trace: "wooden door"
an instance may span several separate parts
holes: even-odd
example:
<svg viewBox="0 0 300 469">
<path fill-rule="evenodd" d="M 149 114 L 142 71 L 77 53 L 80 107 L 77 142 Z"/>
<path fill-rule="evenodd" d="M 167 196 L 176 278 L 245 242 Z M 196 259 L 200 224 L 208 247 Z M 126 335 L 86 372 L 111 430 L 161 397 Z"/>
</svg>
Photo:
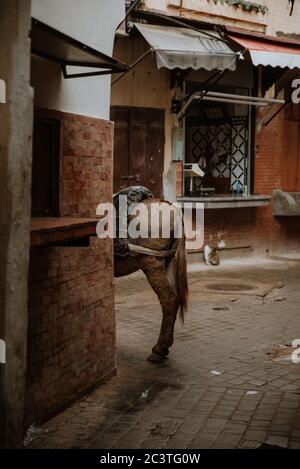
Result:
<svg viewBox="0 0 300 469">
<path fill-rule="evenodd" d="M 165 141 L 164 130 L 164 112 L 155 110 L 149 109 L 147 113 L 147 148 L 146 171 L 143 185 L 145 185 L 152 191 L 155 196 L 159 197 L 163 197 L 163 180 L 164 158 L 164 145 Z"/>
<path fill-rule="evenodd" d="M 127 181 L 123 178 L 129 174 L 129 113 L 128 109 L 124 108 L 117 108 L 117 107 L 111 110 L 111 118 L 114 122 L 114 172 L 113 189 L 114 193 L 115 193 L 122 188 L 127 186 Z"/>
<path fill-rule="evenodd" d="M 300 122 L 298 118 L 292 120 L 292 116 L 290 112 L 284 122 L 283 147 L 283 151 L 281 159 L 281 189 L 287 192 L 300 192 Z"/>
<path fill-rule="evenodd" d="M 151 190 L 155 196 L 162 197 L 163 187 L 162 181 L 163 175 L 164 153 L 164 110 L 127 107 L 113 107 L 111 113 L 111 118 L 115 123 L 114 146 L 114 192 L 131 185 L 141 185 L 145 186 Z"/>
<path fill-rule="evenodd" d="M 148 187 L 149 185 L 147 170 L 147 160 L 149 157 L 147 149 L 148 140 L 147 125 L 147 110 L 142 108 L 131 108 L 129 111 L 129 171 L 128 175 L 130 179 L 128 179 L 128 185 L 142 185 Z"/>
</svg>

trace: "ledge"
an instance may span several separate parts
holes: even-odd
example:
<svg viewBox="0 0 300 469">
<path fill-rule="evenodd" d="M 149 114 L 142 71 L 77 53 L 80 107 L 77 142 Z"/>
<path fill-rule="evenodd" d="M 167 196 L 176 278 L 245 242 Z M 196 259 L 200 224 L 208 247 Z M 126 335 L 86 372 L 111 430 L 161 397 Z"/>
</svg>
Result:
<svg viewBox="0 0 300 469">
<path fill-rule="evenodd" d="M 270 196 L 260 195 L 252 195 L 248 196 L 225 196 L 203 197 L 180 197 L 176 200 L 181 204 L 188 202 L 192 203 L 193 205 L 197 203 L 203 203 L 205 209 L 220 209 L 243 208 L 256 207 L 265 206 L 269 205 L 271 198 Z"/>
<path fill-rule="evenodd" d="M 53 217 L 41 217 L 37 218 L 32 218 L 31 223 L 31 246 L 52 245 L 60 245 L 65 242 L 78 240 L 79 239 L 88 238 L 96 235 L 96 225 L 98 221 L 97 219 L 83 218 Z"/>
<path fill-rule="evenodd" d="M 273 191 L 273 201 L 274 199 L 273 208 L 273 216 L 300 216 L 300 192 L 286 192 L 278 189 Z"/>
</svg>

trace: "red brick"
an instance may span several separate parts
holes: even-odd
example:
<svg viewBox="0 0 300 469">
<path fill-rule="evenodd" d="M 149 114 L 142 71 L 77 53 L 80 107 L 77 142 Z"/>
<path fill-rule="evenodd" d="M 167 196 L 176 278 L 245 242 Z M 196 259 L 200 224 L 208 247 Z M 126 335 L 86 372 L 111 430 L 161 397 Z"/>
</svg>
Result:
<svg viewBox="0 0 300 469">
<path fill-rule="evenodd" d="M 64 247 L 38 246 L 31 249 L 29 280 L 28 372 L 26 399 L 26 425 L 43 418 L 50 412 L 58 410 L 61 405 L 114 370 L 115 366 L 115 325 L 113 295 L 113 265 L 111 240 L 100 240 L 96 238 L 90 238 L 90 247 Z M 112 200 L 112 154 L 113 128 L 110 122 L 87 117 L 61 113 L 62 125 L 62 143 L 63 147 L 60 180 L 60 216 L 83 217 L 95 218 L 96 208 L 99 203 Z"/>
</svg>

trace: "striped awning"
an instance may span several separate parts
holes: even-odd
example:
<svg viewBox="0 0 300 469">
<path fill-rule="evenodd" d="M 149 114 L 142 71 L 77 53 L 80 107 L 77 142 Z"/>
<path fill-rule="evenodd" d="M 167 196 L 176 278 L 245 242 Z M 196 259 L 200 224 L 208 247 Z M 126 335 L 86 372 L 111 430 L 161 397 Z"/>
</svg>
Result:
<svg viewBox="0 0 300 469">
<path fill-rule="evenodd" d="M 157 66 L 159 69 L 164 67 L 168 69 L 188 69 L 190 68 L 196 70 L 203 69 L 210 70 L 223 70 L 227 69 L 233 71 L 236 69 L 236 55 L 221 38 L 217 33 L 213 32 L 196 31 L 189 28 L 157 26 L 158 25 L 135 24 L 135 26 L 156 53 Z"/>
<path fill-rule="evenodd" d="M 249 52 L 253 65 L 258 66 L 258 65 L 276 67 L 287 68 L 291 69 L 296 68 L 300 68 L 300 45 L 299 41 L 288 41 L 283 38 L 265 36 L 257 34 L 256 36 L 252 33 L 242 33 L 232 34 L 229 27 L 226 29 L 229 30 L 227 37 Z"/>
</svg>

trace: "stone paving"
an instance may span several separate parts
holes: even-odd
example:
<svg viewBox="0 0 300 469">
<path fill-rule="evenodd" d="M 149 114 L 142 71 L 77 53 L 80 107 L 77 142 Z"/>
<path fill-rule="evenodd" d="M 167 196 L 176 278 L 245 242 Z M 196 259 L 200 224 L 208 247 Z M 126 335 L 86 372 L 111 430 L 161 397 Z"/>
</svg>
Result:
<svg viewBox="0 0 300 469">
<path fill-rule="evenodd" d="M 37 448 L 177 448 L 255 448 L 264 443 L 281 447 L 300 448 L 300 366 L 287 359 L 276 361 L 270 353 L 274 346 L 288 344 L 300 336 L 300 262 L 269 261 L 265 263 L 226 265 L 214 268 L 204 267 L 199 271 L 190 273 L 190 301 L 185 326 L 176 325 L 175 341 L 168 359 L 161 365 L 153 365 L 145 360 L 156 340 L 160 325 L 161 314 L 157 300 L 141 273 L 116 281 L 117 347 L 118 375 L 32 433 L 33 438 L 29 446 Z M 238 291 L 232 291 L 233 285 L 237 286 Z"/>
</svg>

